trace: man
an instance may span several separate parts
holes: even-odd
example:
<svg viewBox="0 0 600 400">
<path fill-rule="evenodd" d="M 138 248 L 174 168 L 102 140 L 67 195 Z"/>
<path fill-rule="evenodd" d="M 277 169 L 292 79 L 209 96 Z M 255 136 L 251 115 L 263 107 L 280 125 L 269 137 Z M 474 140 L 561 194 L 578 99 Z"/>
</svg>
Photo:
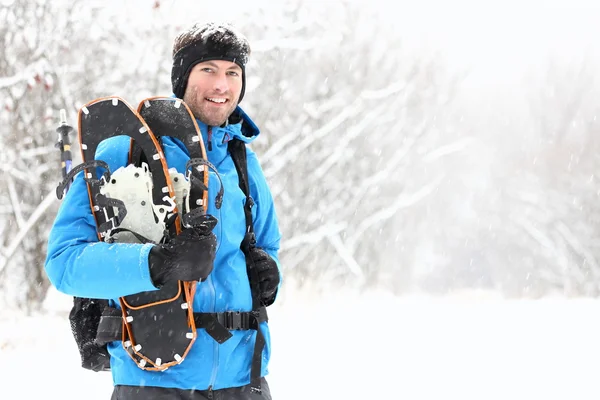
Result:
<svg viewBox="0 0 600 400">
<path fill-rule="evenodd" d="M 194 312 L 219 313 L 253 310 L 253 297 L 246 268 L 246 257 L 241 248 L 242 242 L 247 237 L 244 205 L 246 201 L 234 163 L 228 151 L 228 142 L 235 138 L 249 144 L 260 134 L 256 126 L 238 105 L 244 96 L 246 77 L 244 71 L 251 51 L 247 40 L 230 25 L 207 24 L 194 26 L 174 39 L 172 81 L 174 96 L 183 99 L 195 115 L 203 137 L 208 159 L 217 169 L 223 183 L 224 194 L 220 208 L 214 204 L 215 196 L 209 196 L 208 214 L 215 216 L 219 222 L 209 235 L 180 234 L 167 245 L 110 243 L 98 242 L 95 221 L 90 210 L 87 189 L 81 174 L 77 175 L 61 206 L 50 234 L 46 270 L 51 282 L 59 291 L 77 297 L 109 299 L 112 306 L 118 307 L 120 297 L 156 289 L 173 280 L 198 280 L 193 302 Z M 263 354 L 259 354 L 259 385 L 251 385 L 251 370 L 257 358 L 253 353 L 258 334 L 256 329 L 230 330 L 232 336 L 220 345 L 203 329 L 198 329 L 198 335 L 184 361 L 164 371 L 150 371 L 139 368 L 125 351 L 120 340 L 108 343 L 114 386 L 113 399 L 271 399 L 265 378 L 270 354 L 270 339 L 267 322 L 261 321 L 260 328 L 264 342 Z M 278 252 L 281 237 L 271 193 L 255 153 L 247 149 L 247 163 L 256 247 L 249 254 L 257 272 L 260 304 L 267 306 L 274 302 L 280 283 Z M 130 140 L 116 137 L 102 142 L 96 158 L 108 162 L 112 172 L 126 163 Z M 170 137 L 162 137 L 161 142 L 168 166 L 184 173 L 189 154 L 182 143 Z M 217 193 L 219 184 L 213 173 L 209 182 L 209 193 Z"/>
</svg>

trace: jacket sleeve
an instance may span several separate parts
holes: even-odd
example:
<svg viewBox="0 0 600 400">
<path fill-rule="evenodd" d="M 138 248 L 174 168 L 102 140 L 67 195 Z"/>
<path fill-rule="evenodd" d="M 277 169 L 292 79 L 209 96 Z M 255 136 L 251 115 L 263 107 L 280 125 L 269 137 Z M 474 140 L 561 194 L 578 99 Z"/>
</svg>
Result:
<svg viewBox="0 0 600 400">
<path fill-rule="evenodd" d="M 280 248 L 281 234 L 280 230 L 274 202 L 271 191 L 262 169 L 255 153 L 248 148 L 247 153 L 248 168 L 250 179 L 250 189 L 251 195 L 255 203 L 256 212 L 253 219 L 253 225 L 256 237 L 257 247 L 261 248 L 267 252 L 276 262 L 279 268 L 280 278 L 280 287 L 283 280 L 278 253 Z"/>
<path fill-rule="evenodd" d="M 97 233 L 95 220 L 90 208 L 87 186 L 81 172 L 75 178 L 59 209 L 49 235 L 48 248 L 45 264 L 45 270 L 51 283 L 59 291 L 72 296 L 109 299 L 150 290 L 156 290 L 150 278 L 147 257 L 153 244 L 137 244 L 115 243 L 111 244 L 99 241 Z M 129 146 L 129 137 L 118 137 L 101 143 L 97 153 L 97 158 L 108 162 L 112 173 L 120 166 L 125 165 Z"/>
</svg>

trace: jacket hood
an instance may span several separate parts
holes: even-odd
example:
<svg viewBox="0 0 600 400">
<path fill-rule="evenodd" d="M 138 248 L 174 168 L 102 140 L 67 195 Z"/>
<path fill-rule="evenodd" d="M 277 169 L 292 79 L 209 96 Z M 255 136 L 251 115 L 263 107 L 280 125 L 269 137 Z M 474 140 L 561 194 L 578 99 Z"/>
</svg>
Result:
<svg viewBox="0 0 600 400">
<path fill-rule="evenodd" d="M 229 125 L 238 123 L 240 126 L 240 130 L 241 136 L 235 136 L 239 139 L 247 143 L 250 143 L 255 140 L 260 133 L 260 130 L 247 114 L 245 113 L 241 107 L 237 106 L 229 120 L 230 120 Z"/>
</svg>

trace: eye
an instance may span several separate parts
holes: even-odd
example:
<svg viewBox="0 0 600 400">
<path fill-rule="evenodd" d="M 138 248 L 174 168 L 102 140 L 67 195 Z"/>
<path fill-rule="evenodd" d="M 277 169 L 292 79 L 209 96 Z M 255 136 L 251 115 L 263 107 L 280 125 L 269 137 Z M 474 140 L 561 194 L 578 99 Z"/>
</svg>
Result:
<svg viewBox="0 0 600 400">
<path fill-rule="evenodd" d="M 200 70 L 204 72 L 211 73 L 213 71 L 212 68 L 208 67 L 204 67 Z"/>
<path fill-rule="evenodd" d="M 228 71 L 228 75 L 231 76 L 239 76 L 239 73 L 236 71 Z"/>
</svg>

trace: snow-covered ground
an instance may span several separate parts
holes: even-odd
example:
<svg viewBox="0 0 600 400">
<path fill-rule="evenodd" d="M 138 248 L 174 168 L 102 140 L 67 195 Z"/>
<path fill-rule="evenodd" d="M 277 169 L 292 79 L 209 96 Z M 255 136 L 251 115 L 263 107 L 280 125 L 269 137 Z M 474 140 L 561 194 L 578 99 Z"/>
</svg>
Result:
<svg viewBox="0 0 600 400">
<path fill-rule="evenodd" d="M 307 292 L 288 291 L 271 310 L 273 352 L 269 382 L 275 399 L 295 400 L 316 399 L 487 399 L 600 399 L 600 301 L 591 299 L 504 300 L 491 294 L 473 294 L 442 297 L 417 296 L 397 297 L 381 293 L 353 294 L 336 291 L 325 296 Z M 58 398 L 62 400 L 77 399 L 109 399 L 112 388 L 109 374 L 86 371 L 79 367 L 79 358 L 66 317 L 71 298 L 52 293 L 43 316 L 23 317 L 4 311 L 0 314 L 0 379 L 2 393 L 23 393 L 18 399 Z"/>
</svg>

